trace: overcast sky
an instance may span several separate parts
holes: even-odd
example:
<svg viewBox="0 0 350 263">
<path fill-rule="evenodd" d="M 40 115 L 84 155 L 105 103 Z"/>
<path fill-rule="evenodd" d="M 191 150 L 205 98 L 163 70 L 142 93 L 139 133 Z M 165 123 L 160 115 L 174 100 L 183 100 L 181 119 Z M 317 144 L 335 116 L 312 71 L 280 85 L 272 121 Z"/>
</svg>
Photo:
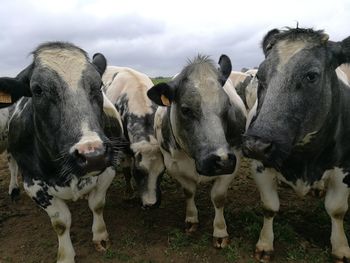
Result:
<svg viewBox="0 0 350 263">
<path fill-rule="evenodd" d="M 229 55 L 235 70 L 239 70 L 243 67 L 253 67 L 258 65 L 262 59 L 260 44 L 261 39 L 268 30 L 286 26 L 295 27 L 298 20 L 300 27 L 313 27 L 317 29 L 324 29 L 330 35 L 330 39 L 339 41 L 350 35 L 350 0 L 321 1 L 317 0 L 291 0 L 287 1 L 277 0 L 229 0 L 225 1 L 215 0 L 207 1 L 177 0 L 173 1 L 159 0 L 122 1 L 116 0 L 0 0 L 0 76 L 14 76 L 31 61 L 30 52 L 39 44 L 46 41 L 68 41 L 78 45 L 87 51 L 91 55 L 96 52 L 101 52 L 106 56 L 110 65 L 128 66 L 152 76 L 170 76 L 181 70 L 187 59 L 193 57 L 199 53 L 209 55 L 216 61 L 222 53 Z"/>
</svg>

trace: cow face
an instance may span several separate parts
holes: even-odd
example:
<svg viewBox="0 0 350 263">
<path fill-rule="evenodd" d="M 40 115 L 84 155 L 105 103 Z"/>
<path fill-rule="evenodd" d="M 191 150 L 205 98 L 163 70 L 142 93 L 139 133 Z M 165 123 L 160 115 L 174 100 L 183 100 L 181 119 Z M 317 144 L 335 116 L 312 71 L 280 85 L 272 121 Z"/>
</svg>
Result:
<svg viewBox="0 0 350 263">
<path fill-rule="evenodd" d="M 23 95 L 31 94 L 31 107 L 34 131 L 39 144 L 40 154 L 51 160 L 62 160 L 64 165 L 64 173 L 73 173 L 79 175 L 83 175 L 90 172 L 101 171 L 111 164 L 112 158 L 112 148 L 109 141 L 103 131 L 104 126 L 103 119 L 103 95 L 101 91 L 101 74 L 105 71 L 106 61 L 102 54 L 94 55 L 94 62 L 90 63 L 85 52 L 79 48 L 70 44 L 54 42 L 43 45 L 33 52 L 34 61 L 26 70 L 22 71 L 12 83 L 22 86 Z M 0 86 L 4 80 L 0 78 Z M 8 78 L 4 81 L 11 82 Z"/>
<path fill-rule="evenodd" d="M 228 174 L 233 172 L 235 167 L 236 158 L 226 139 L 227 124 L 226 119 L 231 104 L 227 95 L 223 89 L 223 86 L 227 79 L 232 69 L 230 60 L 227 56 L 223 55 L 219 61 L 220 67 L 219 71 L 214 65 L 213 62 L 206 57 L 199 56 L 191 62 L 183 70 L 174 80 L 169 83 L 162 83 L 155 86 L 148 91 L 148 96 L 152 100 L 160 105 L 169 106 L 170 121 L 172 132 L 178 145 L 190 156 L 195 160 L 196 168 L 198 173 L 204 175 L 213 175 Z"/>
<path fill-rule="evenodd" d="M 330 119 L 330 113 L 336 109 L 331 108 L 337 103 L 338 91 L 337 86 L 338 82 L 335 69 L 341 63 L 340 44 L 328 42 L 328 36 L 321 31 L 314 31 L 310 29 L 301 29 L 297 28 L 285 31 L 273 30 L 266 35 L 263 41 L 263 49 L 266 57 L 259 67 L 257 75 L 258 81 L 258 100 L 256 112 L 246 132 L 243 151 L 247 156 L 264 161 L 265 163 L 277 166 L 286 158 L 295 147 L 311 147 L 315 137 L 319 135 L 324 127 Z"/>
</svg>

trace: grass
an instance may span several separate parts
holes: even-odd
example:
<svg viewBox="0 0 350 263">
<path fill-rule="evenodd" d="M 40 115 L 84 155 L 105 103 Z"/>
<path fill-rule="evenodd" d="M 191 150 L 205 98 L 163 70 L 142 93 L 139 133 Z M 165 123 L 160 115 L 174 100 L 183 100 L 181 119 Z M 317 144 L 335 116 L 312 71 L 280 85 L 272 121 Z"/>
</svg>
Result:
<svg viewBox="0 0 350 263">
<path fill-rule="evenodd" d="M 151 78 L 151 79 L 154 84 L 154 85 L 158 84 L 162 82 L 167 82 L 171 80 L 171 77 L 154 77 L 156 78 Z"/>
</svg>

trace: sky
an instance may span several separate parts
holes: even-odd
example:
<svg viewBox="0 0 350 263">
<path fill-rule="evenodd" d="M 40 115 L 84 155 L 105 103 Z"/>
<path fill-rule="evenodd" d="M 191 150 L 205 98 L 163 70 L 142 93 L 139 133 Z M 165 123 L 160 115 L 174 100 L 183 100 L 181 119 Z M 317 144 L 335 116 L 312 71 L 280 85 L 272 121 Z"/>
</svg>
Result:
<svg viewBox="0 0 350 263">
<path fill-rule="evenodd" d="M 0 0 L 0 76 L 14 76 L 29 64 L 32 58 L 30 53 L 40 44 L 49 41 L 66 41 L 74 43 L 87 51 L 90 57 L 98 51 L 106 56 L 109 65 L 130 67 L 154 77 L 161 76 L 171 76 L 180 71 L 187 61 L 198 54 L 210 55 L 216 62 L 221 54 L 227 54 L 231 59 L 234 70 L 239 70 L 243 67 L 252 68 L 259 65 L 263 58 L 260 43 L 264 35 L 272 28 L 295 27 L 298 21 L 300 27 L 312 27 L 316 29 L 324 29 L 332 41 L 340 41 L 350 35 L 350 0 L 344 0 L 292 0 L 288 1 L 278 0 L 248 0 L 244 1 L 228 0 L 213 0 L 209 1 L 181 0 L 172 1 L 162 0 L 56 0 Z"/>
</svg>

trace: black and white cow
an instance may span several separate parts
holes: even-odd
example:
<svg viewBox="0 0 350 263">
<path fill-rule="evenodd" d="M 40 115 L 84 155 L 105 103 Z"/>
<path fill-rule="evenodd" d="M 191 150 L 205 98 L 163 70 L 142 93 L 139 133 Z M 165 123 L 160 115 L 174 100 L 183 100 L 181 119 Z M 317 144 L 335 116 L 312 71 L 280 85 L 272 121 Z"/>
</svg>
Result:
<svg viewBox="0 0 350 263">
<path fill-rule="evenodd" d="M 231 84 L 224 85 L 229 76 L 232 68 L 230 59 L 226 56 L 222 55 L 219 62 L 220 67 L 218 70 L 212 60 L 205 56 L 198 56 L 192 61 L 170 82 L 157 84 L 148 91 L 148 96 L 159 105 L 168 107 L 158 107 L 155 118 L 155 125 L 156 137 L 161 146 L 167 173 L 178 181 L 183 187 L 186 199 L 186 223 L 188 232 L 196 231 L 198 224 L 198 212 L 194 201 L 197 185 L 202 182 L 214 181 L 211 193 L 211 199 L 215 209 L 215 216 L 213 224 L 213 245 L 218 248 L 225 247 L 229 241 L 227 229 L 223 211 L 227 190 L 239 166 L 240 160 L 241 135 L 244 131 L 246 112 L 244 105 Z"/>
<path fill-rule="evenodd" d="M 161 199 L 160 184 L 161 176 L 165 169 L 162 154 L 158 143 L 154 135 L 154 117 L 157 107 L 147 96 L 147 92 L 153 85 L 151 79 L 146 75 L 130 68 L 122 67 L 108 66 L 102 78 L 106 95 L 116 107 L 121 116 L 124 129 L 124 133 L 130 144 L 130 150 L 126 155 L 127 160 L 122 163 L 128 190 L 132 191 L 130 182 L 131 174 L 134 177 L 139 191 L 143 207 L 159 206 Z"/>
<path fill-rule="evenodd" d="M 258 82 L 256 76 L 257 70 L 255 69 L 250 69 L 245 72 L 232 71 L 229 77 L 229 79 L 232 83 L 236 90 L 238 94 L 241 98 L 245 105 L 247 110 L 250 111 L 253 107 L 255 103 L 257 95 L 257 90 Z"/>
<path fill-rule="evenodd" d="M 343 226 L 343 219 L 348 207 L 349 187 L 344 183 L 349 183 L 350 161 L 350 143 L 349 139 L 350 127 L 350 87 L 343 82 L 337 75 L 335 70 L 339 65 L 350 62 L 350 38 L 337 42 L 328 41 L 328 36 L 322 31 L 316 31 L 309 29 L 296 28 L 283 30 L 274 29 L 267 34 L 263 40 L 263 47 L 265 59 L 260 65 L 257 75 L 259 80 L 257 105 L 245 135 L 243 146 L 243 151 L 247 156 L 257 160 L 253 162 L 253 173 L 258 186 L 265 211 L 264 222 L 256 248 L 256 258 L 265 262 L 269 261 L 270 254 L 273 250 L 273 219 L 279 208 L 279 200 L 277 192 L 277 180 L 282 181 L 290 185 L 299 195 L 303 196 L 311 189 L 326 189 L 325 206 L 327 212 L 331 218 L 332 228 L 331 236 L 332 254 L 337 258 L 337 262 L 348 262 L 350 258 L 350 250 Z"/>
<path fill-rule="evenodd" d="M 33 62 L 15 78 L 0 78 L 0 86 L 19 87 L 15 91 L 17 97 L 19 89 L 24 97 L 17 103 L 15 111 L 9 123 L 9 136 L 8 149 L 16 161 L 23 177 L 24 188 L 28 195 L 49 215 L 53 227 L 57 234 L 59 243 L 57 262 L 74 262 L 75 254 L 70 237 L 71 214 L 64 200 L 76 200 L 87 195 L 90 209 L 93 213 L 93 241 L 97 250 L 104 251 L 108 243 L 108 235 L 103 217 L 106 191 L 115 175 L 114 167 L 116 163 L 120 144 L 108 138 L 104 130 L 108 126 L 113 137 L 118 138 L 122 137 L 122 128 L 118 120 L 118 113 L 111 103 L 106 99 L 101 90 L 102 83 L 101 78 L 106 66 L 106 61 L 103 55 L 96 54 L 91 64 L 85 51 L 69 43 L 51 42 L 40 45 L 33 53 Z"/>
</svg>

